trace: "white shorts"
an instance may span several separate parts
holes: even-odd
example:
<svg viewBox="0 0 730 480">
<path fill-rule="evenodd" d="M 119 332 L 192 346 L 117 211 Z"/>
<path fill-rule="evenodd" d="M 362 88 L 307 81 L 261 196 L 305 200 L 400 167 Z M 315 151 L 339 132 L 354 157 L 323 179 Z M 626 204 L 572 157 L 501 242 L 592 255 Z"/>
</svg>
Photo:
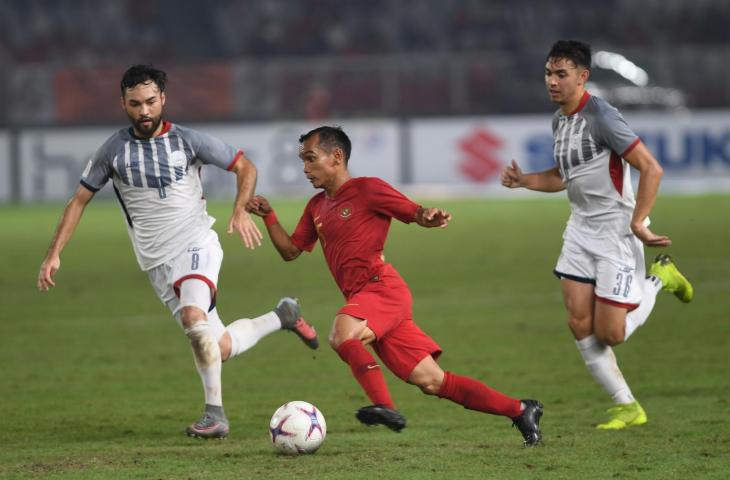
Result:
<svg viewBox="0 0 730 480">
<path fill-rule="evenodd" d="M 168 306 L 175 316 L 182 307 L 179 299 L 180 285 L 185 279 L 197 279 L 206 283 L 210 288 L 210 303 L 206 305 L 194 305 L 206 312 L 214 310 L 217 290 L 217 283 L 223 255 L 217 234 L 212 229 L 203 241 L 191 243 L 182 253 L 167 262 L 147 271 L 151 283 L 160 300 Z"/>
<path fill-rule="evenodd" d="M 569 225 L 563 235 L 563 247 L 554 272 L 557 277 L 595 285 L 596 300 L 633 310 L 641 302 L 645 275 L 644 250 L 642 242 L 633 234 L 605 234 L 599 237 L 586 234 Z"/>
</svg>

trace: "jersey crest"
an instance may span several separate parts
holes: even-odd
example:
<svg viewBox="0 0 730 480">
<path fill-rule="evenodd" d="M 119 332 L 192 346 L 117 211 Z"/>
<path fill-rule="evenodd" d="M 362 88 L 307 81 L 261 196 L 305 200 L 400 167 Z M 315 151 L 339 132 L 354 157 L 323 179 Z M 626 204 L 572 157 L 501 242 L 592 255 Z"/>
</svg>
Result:
<svg viewBox="0 0 730 480">
<path fill-rule="evenodd" d="M 341 219 L 346 220 L 350 218 L 353 212 L 353 207 L 352 203 L 348 202 L 347 202 L 342 205 L 338 207 L 338 214 Z"/>
</svg>

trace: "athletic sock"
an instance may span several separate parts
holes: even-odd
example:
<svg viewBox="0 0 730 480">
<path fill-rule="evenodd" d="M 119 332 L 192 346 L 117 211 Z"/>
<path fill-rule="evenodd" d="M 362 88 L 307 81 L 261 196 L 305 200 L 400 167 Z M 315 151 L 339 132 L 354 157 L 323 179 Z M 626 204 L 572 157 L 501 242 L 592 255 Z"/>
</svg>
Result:
<svg viewBox="0 0 730 480">
<path fill-rule="evenodd" d="M 277 315 L 273 311 L 252 319 L 245 318 L 234 321 L 224 329 L 228 332 L 231 338 L 231 352 L 228 358 L 229 360 L 253 347 L 260 339 L 272 333 L 281 329 L 281 323 Z"/>
<path fill-rule="evenodd" d="M 474 379 L 449 372 L 444 372 L 444 380 L 437 395 L 441 398 L 446 398 L 468 409 L 512 418 L 517 417 L 521 414 L 521 401 L 507 396 Z"/>
<path fill-rule="evenodd" d="M 350 366 L 353 375 L 361 386 L 373 404 L 382 405 L 391 409 L 395 409 L 394 405 L 391 398 L 380 366 L 375 360 L 373 356 L 369 353 L 358 339 L 351 339 L 342 343 L 336 350 L 341 359 Z"/>
<path fill-rule="evenodd" d="M 635 330 L 646 322 L 655 304 L 657 294 L 662 289 L 662 280 L 652 275 L 645 278 L 642 298 L 638 307 L 632 311 L 627 313 L 625 324 L 625 340 L 627 340 Z"/>
<path fill-rule="evenodd" d="M 221 371 L 221 357 L 219 345 L 211 333 L 207 322 L 203 322 L 196 324 L 184 331 L 190 340 L 194 356 L 195 364 L 201 378 L 205 392 L 205 404 L 215 406 L 222 406 Z"/>
<path fill-rule="evenodd" d="M 622 404 L 630 403 L 634 401 L 634 397 L 617 364 L 615 355 L 611 347 L 599 343 L 593 334 L 583 339 L 575 342 L 587 367 L 594 378 L 612 398 L 615 403 Z"/>
</svg>

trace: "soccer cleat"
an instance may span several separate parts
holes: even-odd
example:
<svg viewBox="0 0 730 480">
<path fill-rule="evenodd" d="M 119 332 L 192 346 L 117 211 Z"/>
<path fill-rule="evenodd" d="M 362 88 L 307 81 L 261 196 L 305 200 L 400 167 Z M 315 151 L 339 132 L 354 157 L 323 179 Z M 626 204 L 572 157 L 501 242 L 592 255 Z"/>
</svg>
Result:
<svg viewBox="0 0 730 480">
<path fill-rule="evenodd" d="M 684 303 L 689 303 L 693 298 L 693 288 L 691 284 L 678 270 L 672 258 L 669 254 L 660 254 L 656 256 L 654 263 L 650 266 L 649 273 L 655 276 L 661 280 L 664 288 L 662 289 L 672 293 Z"/>
<path fill-rule="evenodd" d="M 522 434 L 524 440 L 523 445 L 526 447 L 536 446 L 541 442 L 542 436 L 539 427 L 540 419 L 543 413 L 543 407 L 542 403 L 536 400 L 521 400 L 525 407 L 520 416 L 512 418 L 513 426 L 516 426 Z"/>
<path fill-rule="evenodd" d="M 604 430 L 619 430 L 624 428 L 646 424 L 648 420 L 645 411 L 637 401 L 627 404 L 620 404 L 607 410 L 610 415 L 610 419 L 605 423 L 596 425 L 596 428 Z"/>
<path fill-rule="evenodd" d="M 400 432 L 406 425 L 406 420 L 399 412 L 381 405 L 370 405 L 359 409 L 356 413 L 356 418 L 362 423 L 366 425 L 376 425 L 381 424 L 386 426 L 396 432 Z"/>
<path fill-rule="evenodd" d="M 200 419 L 186 428 L 185 432 L 188 436 L 205 439 L 225 439 L 229 433 L 229 427 L 227 419 L 223 416 L 216 415 L 208 411 L 210 407 L 206 406 L 206 411 Z"/>
<path fill-rule="evenodd" d="M 274 310 L 281 322 L 282 329 L 291 331 L 297 334 L 302 341 L 311 349 L 317 349 L 319 345 L 317 334 L 313 326 L 306 322 L 301 315 L 298 300 L 290 297 L 284 297 L 279 302 Z"/>
</svg>

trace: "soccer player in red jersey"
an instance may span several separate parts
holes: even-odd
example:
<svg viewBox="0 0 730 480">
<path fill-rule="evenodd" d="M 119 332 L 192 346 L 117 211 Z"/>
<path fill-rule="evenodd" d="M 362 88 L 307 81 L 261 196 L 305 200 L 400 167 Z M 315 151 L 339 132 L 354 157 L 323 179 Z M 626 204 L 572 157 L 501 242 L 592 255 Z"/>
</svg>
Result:
<svg viewBox="0 0 730 480">
<path fill-rule="evenodd" d="M 324 190 L 310 199 L 293 234 L 289 235 L 279 223 L 272 207 L 263 196 L 255 196 L 247 203 L 247 210 L 262 217 L 275 247 L 285 261 L 295 260 L 304 251 L 310 252 L 319 239 L 329 268 L 345 298 L 345 304 L 337 313 L 329 339 L 330 345 L 350 367 L 353 374 L 373 404 L 359 409 L 356 415 L 361 422 L 369 425 L 382 424 L 397 432 L 406 426 L 406 420 L 395 408 L 379 365 L 365 346 L 370 345 L 385 365 L 399 378 L 418 387 L 426 394 L 448 399 L 469 409 L 510 418 L 523 435 L 525 446 L 533 446 L 540 442 L 539 422 L 543 411 L 542 404 L 535 400 L 519 400 L 507 396 L 474 379 L 443 371 L 436 361 L 442 352 L 438 344 L 421 330 L 413 321 L 411 291 L 396 270 L 384 261 L 383 250 L 392 217 L 406 223 L 414 222 L 423 227 L 447 227 L 452 215 L 443 209 L 421 207 L 380 179 L 368 177 L 352 178 L 347 170 L 352 144 L 343 130 L 337 127 L 322 126 L 302 135 L 299 140 L 304 173 L 315 188 Z"/>
</svg>

